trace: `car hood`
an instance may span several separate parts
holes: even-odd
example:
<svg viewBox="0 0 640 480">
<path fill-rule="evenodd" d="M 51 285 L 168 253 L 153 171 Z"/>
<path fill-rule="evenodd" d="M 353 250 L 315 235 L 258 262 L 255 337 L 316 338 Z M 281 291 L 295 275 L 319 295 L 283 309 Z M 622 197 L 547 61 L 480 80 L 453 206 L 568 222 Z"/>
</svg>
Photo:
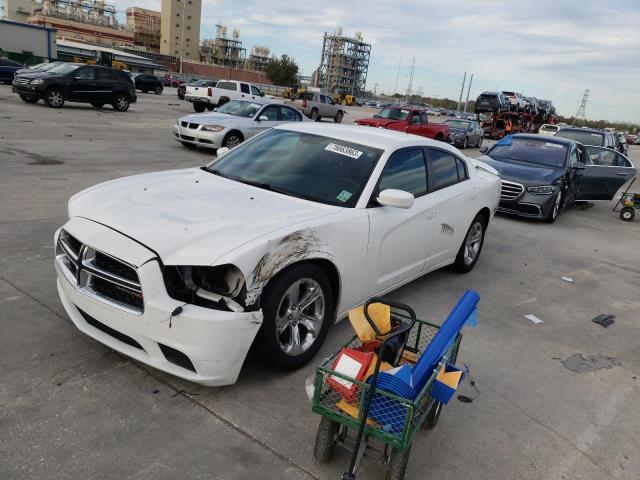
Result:
<svg viewBox="0 0 640 480">
<path fill-rule="evenodd" d="M 48 78 L 54 75 L 56 75 L 45 71 L 35 70 L 31 69 L 27 69 L 19 73 L 19 76 L 22 78 L 34 79 L 41 78 Z"/>
<path fill-rule="evenodd" d="M 252 119 L 244 117 L 215 112 L 210 113 L 192 114 L 180 118 L 180 121 L 184 121 L 208 125 L 212 125 L 222 123 L 222 124 L 237 123 L 244 123 Z"/>
<path fill-rule="evenodd" d="M 268 242 L 268 235 L 280 229 L 286 234 L 298 224 L 341 211 L 340 207 L 324 205 L 264 190 L 217 176 L 198 168 L 144 174 L 114 180 L 94 186 L 75 195 L 69 202 L 69 217 L 83 217 L 107 226 L 139 242 L 158 254 L 165 265 L 209 265 L 215 263 L 216 259 L 238 247 L 261 237 Z"/>
<path fill-rule="evenodd" d="M 550 184 L 556 181 L 562 174 L 562 169 L 551 167 L 537 166 L 524 163 L 506 162 L 494 159 L 487 155 L 483 155 L 477 159 L 496 169 L 502 179 L 514 181 L 527 185 L 537 185 Z"/>
<path fill-rule="evenodd" d="M 359 119 L 354 122 L 355 123 L 362 125 L 387 128 L 392 124 L 399 123 L 404 123 L 397 120 L 390 119 L 376 118 L 362 118 L 364 119 Z"/>
</svg>

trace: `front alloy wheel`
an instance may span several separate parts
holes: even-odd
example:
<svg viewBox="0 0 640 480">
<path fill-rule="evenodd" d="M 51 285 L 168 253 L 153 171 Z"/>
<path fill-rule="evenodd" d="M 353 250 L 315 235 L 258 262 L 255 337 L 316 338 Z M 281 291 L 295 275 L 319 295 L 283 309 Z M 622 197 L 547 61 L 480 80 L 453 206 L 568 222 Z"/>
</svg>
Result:
<svg viewBox="0 0 640 480">
<path fill-rule="evenodd" d="M 555 222 L 559 213 L 561 207 L 562 195 L 562 190 L 560 190 L 557 195 L 552 209 L 550 211 L 546 218 L 545 217 L 545 222 L 550 224 Z"/>
<path fill-rule="evenodd" d="M 262 294 L 262 303 L 264 319 L 258 338 L 260 351 L 266 361 L 274 367 L 283 370 L 292 370 L 305 365 L 315 354 L 323 342 L 333 318 L 333 295 L 329 279 L 322 269 L 312 264 L 305 264 L 290 268 L 277 276 L 267 287 Z"/>
<path fill-rule="evenodd" d="M 231 149 L 239 145 L 242 141 L 238 134 L 233 133 L 226 136 L 223 142 L 223 146 L 228 148 Z"/>
<path fill-rule="evenodd" d="M 55 108 L 59 108 L 63 106 L 64 102 L 64 97 L 62 91 L 56 88 L 52 88 L 46 92 L 45 97 L 45 103 L 50 107 Z"/>
<path fill-rule="evenodd" d="M 483 245 L 485 233 L 486 223 L 482 215 L 478 214 L 474 219 L 470 226 L 463 242 L 458 252 L 454 265 L 455 269 L 461 273 L 466 273 L 472 270 L 479 257 Z"/>
</svg>

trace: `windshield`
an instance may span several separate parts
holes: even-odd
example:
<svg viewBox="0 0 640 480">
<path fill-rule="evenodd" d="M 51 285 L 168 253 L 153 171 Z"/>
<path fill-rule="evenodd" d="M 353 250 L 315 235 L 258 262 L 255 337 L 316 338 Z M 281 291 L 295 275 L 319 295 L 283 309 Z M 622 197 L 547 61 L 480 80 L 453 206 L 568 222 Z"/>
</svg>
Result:
<svg viewBox="0 0 640 480">
<path fill-rule="evenodd" d="M 62 75 L 67 74 L 79 68 L 79 65 L 67 63 L 63 63 L 56 65 L 47 71 L 49 72 Z"/>
<path fill-rule="evenodd" d="M 444 122 L 451 128 L 464 129 L 468 129 L 470 125 L 470 122 L 463 121 L 459 120 L 448 120 Z"/>
<path fill-rule="evenodd" d="M 273 129 L 234 149 L 222 158 L 206 167 L 206 171 L 244 183 L 252 184 L 258 187 L 325 204 L 349 207 L 354 207 L 365 184 L 382 151 L 371 147 L 332 138 L 292 131 Z"/>
<path fill-rule="evenodd" d="M 253 117 L 262 105 L 255 103 L 243 101 L 230 101 L 221 107 L 217 109 L 217 112 L 248 118 Z"/>
<path fill-rule="evenodd" d="M 509 163 L 520 162 L 535 164 L 548 167 L 564 167 L 567 155 L 567 146 L 561 144 L 545 141 L 544 139 L 514 138 L 510 139 L 507 137 L 495 145 L 488 154 L 491 158 Z"/>
<path fill-rule="evenodd" d="M 563 129 L 558 132 L 556 136 L 575 140 L 585 145 L 600 146 L 604 146 L 604 135 L 600 133 L 596 133 L 588 131 Z"/>
<path fill-rule="evenodd" d="M 410 112 L 409 110 L 394 108 L 386 108 L 381 110 L 381 111 L 374 115 L 374 118 L 379 118 L 397 120 L 402 121 L 406 120 Z"/>
<path fill-rule="evenodd" d="M 544 125 L 540 127 L 540 130 L 546 131 L 550 131 L 557 132 L 559 129 L 559 127 L 551 125 Z"/>
</svg>

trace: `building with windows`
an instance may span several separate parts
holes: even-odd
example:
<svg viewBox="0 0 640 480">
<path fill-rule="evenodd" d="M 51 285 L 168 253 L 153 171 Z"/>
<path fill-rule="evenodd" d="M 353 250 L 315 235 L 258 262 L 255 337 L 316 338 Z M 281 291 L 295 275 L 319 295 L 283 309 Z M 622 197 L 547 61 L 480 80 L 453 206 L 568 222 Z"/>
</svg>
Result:
<svg viewBox="0 0 640 480">
<path fill-rule="evenodd" d="M 4 0 L 4 7 L 3 16 L 10 20 L 25 23 L 27 22 L 28 17 L 32 15 L 33 10 L 37 5 L 34 0 Z"/>
<path fill-rule="evenodd" d="M 159 52 L 160 48 L 161 30 L 161 13 L 159 12 L 138 7 L 126 8 L 126 30 L 133 32 L 135 45 L 142 47 L 148 51 Z"/>
<path fill-rule="evenodd" d="M 199 61 L 200 57 L 199 52 L 199 46 L 202 0 L 162 0 L 161 17 L 161 30 L 160 53 L 166 55 L 174 56 L 185 61 Z"/>
</svg>

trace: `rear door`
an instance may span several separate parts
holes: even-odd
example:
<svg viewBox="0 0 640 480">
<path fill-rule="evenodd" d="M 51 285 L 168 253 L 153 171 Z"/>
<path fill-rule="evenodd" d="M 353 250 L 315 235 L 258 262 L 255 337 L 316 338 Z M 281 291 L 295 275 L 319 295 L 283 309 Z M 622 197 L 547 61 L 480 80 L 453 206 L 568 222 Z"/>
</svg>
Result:
<svg viewBox="0 0 640 480">
<path fill-rule="evenodd" d="M 115 85 L 118 81 L 113 72 L 107 68 L 98 68 L 96 70 L 96 91 L 92 97 L 92 102 L 109 103 L 113 102 L 114 90 Z"/>
<path fill-rule="evenodd" d="M 636 176 L 636 169 L 632 162 L 624 155 L 614 150 L 607 148 L 592 146 L 585 146 L 587 154 L 587 164 L 585 169 L 581 178 L 581 188 L 579 198 L 581 200 L 611 200 L 622 186 Z"/>
</svg>

